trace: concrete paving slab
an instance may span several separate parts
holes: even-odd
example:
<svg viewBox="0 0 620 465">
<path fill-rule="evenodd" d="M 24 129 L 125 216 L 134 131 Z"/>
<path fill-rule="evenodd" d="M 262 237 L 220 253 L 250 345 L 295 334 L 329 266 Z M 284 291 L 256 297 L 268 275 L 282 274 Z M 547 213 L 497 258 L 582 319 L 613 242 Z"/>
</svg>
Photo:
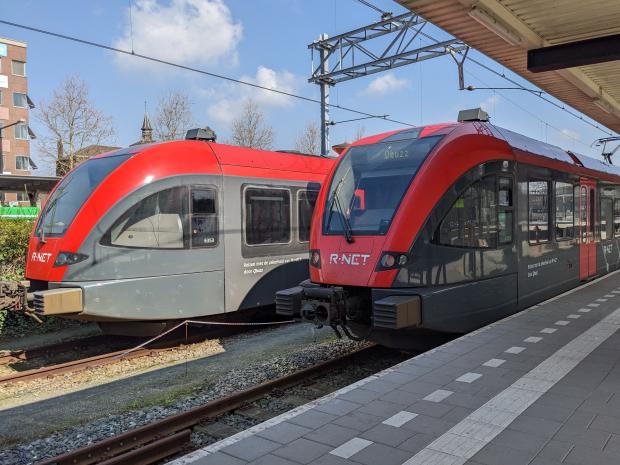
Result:
<svg viewBox="0 0 620 465">
<path fill-rule="evenodd" d="M 279 441 L 276 448 L 263 454 L 289 459 L 299 463 L 331 464 L 458 465 L 539 465 L 620 463 L 620 310 L 607 295 L 620 295 L 616 273 L 555 298 L 402 363 L 325 400 L 299 415 L 282 420 L 307 429 L 302 436 L 285 445 Z M 216 444 L 205 449 L 205 454 L 219 450 Z M 238 441 L 249 442 L 247 434 Z M 320 456 L 323 447 L 332 448 Z M 294 453 L 294 444 L 299 444 L 299 451 Z"/>
</svg>

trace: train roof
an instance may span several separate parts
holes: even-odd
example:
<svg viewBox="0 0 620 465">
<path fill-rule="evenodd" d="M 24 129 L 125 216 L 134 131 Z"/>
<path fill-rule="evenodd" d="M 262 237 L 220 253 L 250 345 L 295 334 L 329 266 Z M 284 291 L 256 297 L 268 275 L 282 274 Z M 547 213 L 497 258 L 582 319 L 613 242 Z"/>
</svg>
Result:
<svg viewBox="0 0 620 465">
<path fill-rule="evenodd" d="M 275 170 L 315 173 L 328 173 L 334 158 L 320 156 L 291 151 L 270 151 L 205 141 L 185 140 L 178 140 L 138 145 L 100 154 L 92 158 L 111 157 L 125 155 L 148 157 L 156 154 L 161 155 L 163 150 L 170 151 L 171 155 L 183 151 L 195 151 L 197 158 L 197 163 L 216 164 L 222 166 L 229 166 L 253 168 L 267 168 Z M 206 154 L 212 154 L 211 158 Z"/>
<path fill-rule="evenodd" d="M 576 167 L 581 167 L 598 172 L 616 176 L 620 176 L 620 167 L 605 162 L 605 161 L 574 152 L 565 150 L 557 146 L 540 141 L 497 126 L 492 126 L 499 131 L 509 145 L 513 148 L 528 152 L 534 155 L 558 160 Z"/>
<path fill-rule="evenodd" d="M 363 138 L 351 144 L 351 146 L 363 145 L 381 142 L 386 142 L 408 134 L 412 137 L 422 137 L 435 134 L 446 134 L 458 128 L 472 128 L 466 133 L 482 133 L 481 127 L 485 127 L 491 131 L 483 131 L 489 135 L 500 138 L 506 141 L 510 147 L 537 156 L 562 162 L 577 168 L 582 168 L 614 176 L 620 176 L 620 167 L 605 162 L 605 161 L 574 152 L 565 150 L 557 146 L 543 142 L 484 121 L 469 121 L 454 123 L 444 123 L 392 131 Z"/>
</svg>

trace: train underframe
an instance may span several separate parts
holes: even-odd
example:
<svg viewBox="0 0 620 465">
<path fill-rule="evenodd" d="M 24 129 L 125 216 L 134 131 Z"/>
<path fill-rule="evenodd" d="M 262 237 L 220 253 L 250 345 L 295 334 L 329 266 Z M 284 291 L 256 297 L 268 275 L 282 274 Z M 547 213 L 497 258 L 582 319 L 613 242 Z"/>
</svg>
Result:
<svg viewBox="0 0 620 465">
<path fill-rule="evenodd" d="M 276 314 L 291 318 L 300 318 L 319 327 L 331 327 L 339 338 L 343 334 L 353 340 L 369 340 L 385 346 L 410 349 L 425 349 L 437 343 L 438 338 L 448 340 L 456 336 L 448 333 L 442 333 L 424 328 L 422 320 L 421 296 L 413 294 L 403 294 L 400 289 L 395 296 L 391 289 L 375 289 L 360 287 L 336 286 L 327 286 L 316 284 L 306 280 L 298 286 L 280 291 L 276 293 Z"/>
</svg>

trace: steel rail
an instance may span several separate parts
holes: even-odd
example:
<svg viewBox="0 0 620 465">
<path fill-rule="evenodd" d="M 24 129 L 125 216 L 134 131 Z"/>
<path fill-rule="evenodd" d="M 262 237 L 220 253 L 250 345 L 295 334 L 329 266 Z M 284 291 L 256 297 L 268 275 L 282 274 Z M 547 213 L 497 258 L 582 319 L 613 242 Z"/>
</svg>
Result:
<svg viewBox="0 0 620 465">
<path fill-rule="evenodd" d="M 49 378 L 60 374 L 77 372 L 89 368 L 97 367 L 119 362 L 120 361 L 152 355 L 163 351 L 175 349 L 174 347 L 163 349 L 142 349 L 124 356 L 125 350 L 116 351 L 100 355 L 67 362 L 19 372 L 0 378 L 0 385 L 42 378 Z"/>
<path fill-rule="evenodd" d="M 71 361 L 18 372 L 0 378 L 0 386 L 7 384 L 42 378 L 49 378 L 60 374 L 80 371 L 136 358 L 150 356 L 180 348 L 184 345 L 197 343 L 212 339 L 235 335 L 248 329 L 255 329 L 259 327 L 276 325 L 281 322 L 255 323 L 245 325 L 241 323 L 206 322 L 195 320 L 186 320 L 191 323 L 226 326 L 225 328 L 211 329 L 207 331 L 202 330 L 196 334 L 188 336 L 175 338 L 171 340 L 161 340 L 153 345 L 157 338 L 169 334 L 170 330 L 163 334 L 133 347 Z M 58 350 L 59 353 L 68 352 L 75 346 L 81 347 L 89 342 L 100 345 L 99 338 L 110 338 L 105 335 L 99 335 L 79 340 L 66 342 L 23 351 L 16 351 L 0 357 L 0 366 L 15 362 L 20 362 L 53 354 L 54 350 Z M 151 348 L 145 348 L 145 344 L 152 344 Z M 172 329 L 179 328 L 184 322 Z"/>
<path fill-rule="evenodd" d="M 141 347 L 136 350 L 126 348 L 111 352 L 58 364 L 17 372 L 4 377 L 0 377 L 0 386 L 11 383 L 27 381 L 40 378 L 50 378 L 59 374 L 77 372 L 85 369 L 98 367 L 136 358 L 155 355 L 177 349 L 187 344 L 193 344 L 220 337 L 237 334 L 239 331 L 239 328 L 215 331 L 211 331 L 206 334 L 198 334 L 192 335 L 186 338 L 176 338 L 171 341 L 166 341 L 161 343 L 154 347 L 148 348 Z"/>
<path fill-rule="evenodd" d="M 376 345 L 370 345 L 341 356 L 243 390 L 235 392 L 230 395 L 152 423 L 64 454 L 38 462 L 34 465 L 133 465 L 137 464 L 148 465 L 176 453 L 189 444 L 189 437 L 187 433 L 191 428 L 208 419 L 212 419 L 263 397 L 275 389 L 284 389 L 300 383 L 323 372 L 337 367 L 365 353 L 376 349 Z M 155 451 L 170 451 L 165 456 Z M 175 446 L 167 448 L 168 441 Z M 181 447 L 180 441 L 184 441 Z"/>
<path fill-rule="evenodd" d="M 70 340 L 33 348 L 29 349 L 2 351 L 0 355 L 0 366 L 28 361 L 56 354 L 69 352 L 75 350 L 81 350 L 100 345 L 111 345 L 111 341 L 115 345 L 128 345 L 128 338 L 110 341 L 110 336 L 102 334 L 92 335 L 80 339 Z"/>
</svg>

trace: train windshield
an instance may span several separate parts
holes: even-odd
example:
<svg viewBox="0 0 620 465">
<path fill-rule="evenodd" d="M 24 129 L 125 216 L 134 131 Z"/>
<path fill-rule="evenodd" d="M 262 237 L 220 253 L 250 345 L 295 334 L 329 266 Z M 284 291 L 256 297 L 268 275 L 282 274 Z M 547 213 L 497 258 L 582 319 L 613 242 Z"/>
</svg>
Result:
<svg viewBox="0 0 620 465">
<path fill-rule="evenodd" d="M 47 202 L 37 224 L 36 235 L 40 237 L 50 236 L 55 237 L 62 236 L 65 232 L 80 208 L 103 179 L 117 167 L 134 154 L 121 153 L 116 155 L 92 159 L 84 162 L 64 177 Z"/>
<path fill-rule="evenodd" d="M 378 143 L 353 147 L 344 155 L 334 175 L 327 198 L 323 223 L 324 234 L 344 234 L 348 239 L 353 235 L 373 235 L 386 233 L 396 210 L 405 192 L 423 161 L 443 136 L 441 135 L 418 138 L 420 128 L 392 135 Z"/>
</svg>

